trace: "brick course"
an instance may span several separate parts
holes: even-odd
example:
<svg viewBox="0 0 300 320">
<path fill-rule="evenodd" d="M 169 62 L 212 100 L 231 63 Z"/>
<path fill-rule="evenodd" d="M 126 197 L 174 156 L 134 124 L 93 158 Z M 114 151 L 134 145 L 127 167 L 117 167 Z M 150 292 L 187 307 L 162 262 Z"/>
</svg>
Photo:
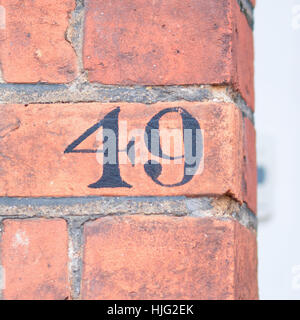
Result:
<svg viewBox="0 0 300 320">
<path fill-rule="evenodd" d="M 172 103 L 159 103 L 151 106 L 121 103 L 115 104 L 101 104 L 97 103 L 83 104 L 18 105 L 3 105 L 0 110 L 0 120 L 2 127 L 0 145 L 2 152 L 7 156 L 2 159 L 2 179 L 0 183 L 0 192 L 1 196 L 17 197 L 21 196 L 28 197 L 54 196 L 59 197 L 99 195 L 116 196 L 126 195 L 133 196 L 156 196 L 187 195 L 194 196 L 214 194 L 219 195 L 230 194 L 242 202 L 242 148 L 242 118 L 241 113 L 233 104 L 190 103 L 181 101 Z M 198 120 L 202 131 L 204 148 L 203 159 L 203 171 L 193 177 L 190 182 L 173 188 L 163 187 L 149 177 L 146 173 L 144 167 L 144 162 L 140 162 L 133 166 L 125 152 L 120 152 L 125 162 L 119 165 L 122 179 L 132 186 L 131 188 L 90 188 L 89 185 L 98 180 L 103 173 L 103 165 L 97 162 L 96 153 L 64 153 L 67 147 L 91 127 L 100 121 L 110 112 L 120 106 L 119 122 L 127 121 L 128 140 L 120 141 L 119 150 L 125 150 L 131 138 L 130 133 L 132 129 L 140 129 L 143 137 L 146 126 L 150 119 L 161 111 L 170 108 L 180 107 L 186 110 Z M 164 165 L 162 161 L 162 173 L 159 180 L 167 184 L 175 184 L 183 179 L 184 171 L 184 163 L 178 164 L 174 161 Z M 88 137 L 73 150 L 103 148 L 101 144 L 102 138 L 97 131 Z M 162 121 L 166 128 L 170 127 L 182 131 L 180 124 L 180 114 L 174 117 L 174 124 L 167 118 Z M 144 141 L 137 140 L 137 150 L 139 145 L 148 153 Z"/>
<path fill-rule="evenodd" d="M 257 299 L 257 284 L 255 279 L 256 261 L 256 248 L 255 235 L 239 226 L 237 222 L 219 221 L 208 218 L 204 219 L 163 217 L 148 217 L 137 216 L 113 218 L 108 217 L 86 224 L 84 234 L 84 266 L 82 292 L 82 299 L 181 299 L 187 300 L 192 299 Z"/>
<path fill-rule="evenodd" d="M 231 83 L 239 90 L 250 106 L 254 109 L 253 92 L 253 53 L 252 32 L 243 13 L 241 12 L 236 0 L 209 1 L 201 0 L 178 0 L 153 2 L 149 0 L 123 1 L 121 7 L 118 0 L 107 1 L 103 0 L 87 0 L 87 9 L 85 22 L 84 65 L 88 71 L 89 81 L 107 84 L 134 85 L 213 84 Z"/>
</svg>

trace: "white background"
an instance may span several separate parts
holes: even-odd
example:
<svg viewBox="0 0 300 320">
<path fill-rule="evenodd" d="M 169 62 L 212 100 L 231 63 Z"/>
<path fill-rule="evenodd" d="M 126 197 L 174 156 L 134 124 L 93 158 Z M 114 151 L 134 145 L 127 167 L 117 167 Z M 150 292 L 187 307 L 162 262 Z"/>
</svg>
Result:
<svg viewBox="0 0 300 320">
<path fill-rule="evenodd" d="M 258 150 L 258 165 L 264 166 L 266 170 L 266 182 L 259 187 L 259 228 L 258 235 L 259 257 L 259 286 L 261 299 L 300 299 L 300 293 L 300 0 L 258 0 L 255 12 L 255 28 L 256 108 L 256 122 Z"/>
</svg>

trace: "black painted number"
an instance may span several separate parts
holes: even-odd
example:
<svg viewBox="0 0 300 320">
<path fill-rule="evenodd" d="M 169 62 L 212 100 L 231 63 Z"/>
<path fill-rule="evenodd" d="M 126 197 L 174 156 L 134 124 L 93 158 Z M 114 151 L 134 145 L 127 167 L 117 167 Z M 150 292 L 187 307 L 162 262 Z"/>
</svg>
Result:
<svg viewBox="0 0 300 320">
<path fill-rule="evenodd" d="M 150 153 L 162 159 L 176 160 L 177 159 L 184 159 L 184 173 L 183 178 L 180 182 L 173 184 L 165 184 L 158 179 L 162 171 L 162 167 L 160 163 L 154 160 L 149 160 L 144 165 L 144 169 L 147 175 L 157 184 L 164 187 L 174 187 L 181 186 L 192 180 L 199 166 L 202 157 L 203 141 L 199 123 L 194 117 L 181 107 L 167 108 L 154 115 L 151 120 L 147 123 L 145 130 L 145 144 Z M 135 157 L 129 151 L 134 144 L 134 140 L 130 141 L 125 150 L 119 150 L 119 118 L 120 108 L 118 107 L 109 113 L 101 120 L 88 129 L 78 138 L 74 141 L 65 149 L 64 153 L 94 153 L 101 152 L 104 156 L 109 158 L 109 152 L 112 152 L 114 161 L 104 161 L 102 175 L 100 179 L 94 183 L 90 184 L 88 188 L 132 188 L 132 186 L 123 180 L 120 173 L 119 158 L 119 152 L 126 152 L 130 158 Z M 163 153 L 160 142 L 159 127 L 160 118 L 168 113 L 179 113 L 182 120 L 184 147 L 184 155 L 177 157 L 173 157 Z M 106 148 L 102 150 L 96 149 L 78 149 L 77 147 L 86 139 L 102 127 L 103 131 L 102 136 L 103 145 L 107 142 L 109 134 L 112 133 L 115 138 L 113 146 L 113 150 Z M 159 148 L 152 148 L 154 142 Z"/>
</svg>

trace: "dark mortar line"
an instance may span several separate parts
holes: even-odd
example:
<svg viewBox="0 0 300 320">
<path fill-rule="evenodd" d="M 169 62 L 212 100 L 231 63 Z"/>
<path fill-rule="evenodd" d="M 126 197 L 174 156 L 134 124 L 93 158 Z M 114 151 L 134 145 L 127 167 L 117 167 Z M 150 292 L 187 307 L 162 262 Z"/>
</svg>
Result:
<svg viewBox="0 0 300 320">
<path fill-rule="evenodd" d="M 73 219 L 80 220 L 85 220 L 85 222 L 93 221 L 99 219 L 109 217 L 135 216 L 157 216 L 182 217 L 196 217 L 183 212 L 182 214 L 160 213 L 154 214 L 156 213 L 145 214 L 130 212 L 123 212 L 118 212 L 106 214 L 92 214 L 86 213 L 88 214 L 74 215 L 70 214 L 62 215 L 46 215 L 38 214 L 31 216 L 23 215 L 25 214 L 19 215 L 3 215 L 0 217 L 0 221 L 9 220 L 30 220 L 45 219 L 49 220 L 62 219 L 68 221 Z M 222 218 L 220 215 L 216 218 Z"/>
<path fill-rule="evenodd" d="M 20 104 L 24 105 L 33 104 L 40 104 L 71 103 L 75 104 L 84 103 L 140 103 L 148 105 L 161 102 L 178 102 L 182 101 L 195 102 L 213 102 L 211 103 L 225 102 L 213 91 L 219 89 L 223 90 L 224 97 L 236 104 L 243 114 L 253 122 L 253 112 L 241 95 L 233 89 L 231 85 L 194 85 L 172 86 L 120 86 L 93 84 L 79 80 L 68 85 L 64 84 L 6 84 L 0 83 L 0 103 L 5 104 Z"/>
<path fill-rule="evenodd" d="M 124 212 L 105 214 L 97 214 L 75 215 L 52 216 L 38 215 L 34 216 L 18 215 L 8 215 L 1 216 L 0 220 L 28 220 L 45 219 L 49 220 L 62 219 L 66 221 L 68 225 L 73 223 L 73 220 L 77 221 L 81 221 L 83 227 L 85 223 L 95 221 L 95 220 L 110 217 L 124 217 L 129 216 L 131 217 L 136 216 L 155 217 L 164 216 L 178 218 L 188 217 L 196 219 L 202 219 L 209 218 L 218 220 L 223 221 L 235 221 L 237 222 L 249 230 L 256 233 L 257 231 L 257 218 L 249 209 L 244 213 L 239 212 L 235 212 L 232 214 L 227 214 L 223 215 L 217 214 L 207 214 L 203 213 L 200 215 L 194 215 L 191 213 L 174 214 L 166 213 L 160 213 L 156 214 L 154 213 L 148 214 L 132 213 Z M 69 233 L 75 231 L 68 226 Z M 249 223 L 244 222 L 245 216 L 248 222 Z M 78 261 L 74 263 L 78 266 Z M 70 239 L 76 244 L 72 238 Z"/>
<path fill-rule="evenodd" d="M 91 203 L 102 200 L 106 201 L 115 200 L 119 201 L 120 203 L 125 201 L 146 202 L 159 202 L 163 199 L 164 200 L 184 200 L 188 198 L 184 196 L 164 196 L 166 197 L 146 196 L 137 197 L 129 196 L 122 196 L 118 197 L 116 196 L 112 197 L 98 196 L 87 196 L 85 197 L 39 197 L 35 198 L 25 197 L 0 197 L 0 205 L 11 206 L 23 206 L 21 205 L 30 206 L 46 206 L 67 205 L 82 204 Z"/>
<path fill-rule="evenodd" d="M 247 21 L 249 25 L 252 30 L 254 29 L 254 8 L 250 0 L 237 0 L 239 6 L 241 11 L 246 17 Z"/>
<path fill-rule="evenodd" d="M 83 65 L 83 56 L 84 34 L 84 27 L 85 11 L 85 7 L 84 0 L 75 0 L 76 4 L 75 10 L 73 11 L 69 20 L 69 24 L 68 28 L 66 32 L 66 36 L 67 40 L 71 45 L 76 53 L 78 68 L 79 73 L 84 76 L 86 72 Z M 68 32 L 70 28 L 74 30 L 74 31 L 70 37 L 68 36 Z"/>
<path fill-rule="evenodd" d="M 6 90 L 13 89 L 17 91 L 22 89 L 24 90 L 40 88 L 41 89 L 46 89 L 46 88 L 54 90 L 62 89 L 66 89 L 68 88 L 68 84 L 46 83 L 39 82 L 35 83 L 9 83 L 3 82 L 5 83 L 0 83 L 0 87 L 2 90 Z"/>
<path fill-rule="evenodd" d="M 258 226 L 258 219 L 256 215 L 249 209 L 245 203 L 243 203 L 243 204 L 238 212 L 234 212 L 234 213 L 232 216 L 233 218 L 248 229 L 252 230 L 256 232 L 257 232 Z M 246 223 L 242 220 L 247 219 Z"/>
<path fill-rule="evenodd" d="M 5 221 L 6 220 L 35 220 L 39 219 L 50 220 L 61 219 L 66 220 L 67 217 L 63 216 L 55 216 L 43 215 L 37 214 L 33 216 L 23 215 L 25 214 L 19 215 L 1 215 L 0 218 L 0 223 Z"/>
<path fill-rule="evenodd" d="M 57 198 L 0 198 L 0 205 L 11 208 L 13 210 L 18 209 L 23 211 L 29 208 L 34 211 L 32 215 L 18 214 L 0 214 L 0 219 L 29 219 L 42 218 L 53 219 L 57 218 L 86 220 L 95 219 L 111 216 L 138 215 L 151 216 L 158 216 L 160 215 L 178 217 L 188 216 L 195 217 L 206 217 L 210 216 L 217 219 L 226 218 L 232 218 L 249 229 L 257 230 L 257 216 L 249 209 L 245 203 L 239 206 L 239 210 L 231 213 L 220 215 L 206 211 L 210 208 L 213 212 L 214 206 L 210 204 L 212 199 L 216 199 L 219 197 L 206 197 L 190 198 L 183 196 L 178 197 L 91 197 Z M 74 213 L 51 214 L 51 207 L 53 211 L 62 205 L 71 210 L 74 205 L 81 205 L 80 211 L 85 213 L 74 214 Z M 88 214 L 83 211 L 97 211 L 97 208 L 84 208 L 86 204 L 97 203 L 102 201 L 107 202 L 103 204 L 99 203 L 97 205 L 107 205 L 106 213 L 95 213 Z M 138 210 L 138 212 L 130 212 L 130 202 L 137 203 L 144 205 L 158 205 L 157 210 L 155 207 L 148 213 L 146 208 L 144 211 L 142 206 L 131 210 Z M 194 214 L 195 210 L 188 207 L 187 201 L 193 199 L 203 201 L 201 208 L 197 208 L 196 212 L 201 211 L 201 213 Z M 182 204 L 185 209 L 174 210 L 174 212 L 168 208 L 163 209 L 164 200 L 168 206 L 167 201 L 175 201 L 170 205 Z M 50 213 L 37 212 L 39 208 L 43 209 L 47 206 Z M 116 206 L 125 204 L 124 211 Z M 115 211 L 112 210 L 115 206 Z M 110 205 L 112 209 L 109 209 Z"/>
<path fill-rule="evenodd" d="M 80 298 L 82 281 L 83 263 L 84 238 L 83 232 L 84 224 L 91 219 L 88 217 L 69 217 L 65 218 L 67 222 L 68 226 L 68 234 L 69 238 L 68 249 L 68 256 L 69 262 L 68 260 L 69 277 L 71 292 L 71 299 L 76 300 Z"/>
</svg>

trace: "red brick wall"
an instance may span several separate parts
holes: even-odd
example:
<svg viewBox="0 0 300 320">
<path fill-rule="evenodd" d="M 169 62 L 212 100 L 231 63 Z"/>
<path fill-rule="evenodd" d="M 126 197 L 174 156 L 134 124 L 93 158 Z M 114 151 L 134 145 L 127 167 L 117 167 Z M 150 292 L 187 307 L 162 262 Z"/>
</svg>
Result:
<svg viewBox="0 0 300 320">
<path fill-rule="evenodd" d="M 0 0 L 1 15 L 0 32 L 0 237 L 0 298 L 7 299 L 253 299 L 258 298 L 256 266 L 256 159 L 255 150 L 252 25 L 255 1 L 241 0 L 157 0 L 134 0 L 36 1 Z M 104 149 L 113 140 L 113 155 Z M 172 129 L 171 146 L 165 144 Z M 114 158 L 114 163 L 104 161 L 106 156 Z M 152 141 L 162 148 L 154 151 Z"/>
</svg>

